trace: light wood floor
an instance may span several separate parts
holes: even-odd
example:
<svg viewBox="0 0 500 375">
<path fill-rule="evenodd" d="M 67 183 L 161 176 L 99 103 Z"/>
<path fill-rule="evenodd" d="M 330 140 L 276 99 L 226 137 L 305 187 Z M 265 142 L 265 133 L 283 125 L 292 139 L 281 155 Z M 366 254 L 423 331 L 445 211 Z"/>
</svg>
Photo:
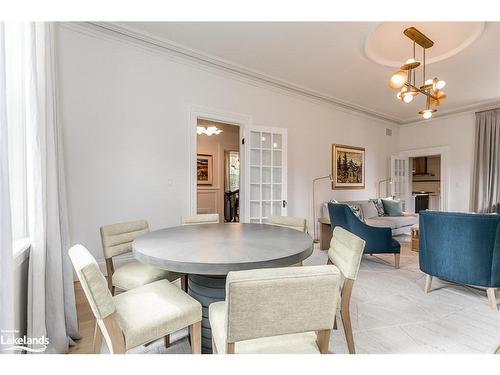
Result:
<svg viewBox="0 0 500 375">
<path fill-rule="evenodd" d="M 86 354 L 93 353 L 93 339 L 95 323 L 96 321 L 90 306 L 87 300 L 83 290 L 79 282 L 74 282 L 75 292 L 75 296 L 76 302 L 79 331 L 81 339 L 76 341 L 76 345 L 69 348 L 69 354 Z"/>
</svg>

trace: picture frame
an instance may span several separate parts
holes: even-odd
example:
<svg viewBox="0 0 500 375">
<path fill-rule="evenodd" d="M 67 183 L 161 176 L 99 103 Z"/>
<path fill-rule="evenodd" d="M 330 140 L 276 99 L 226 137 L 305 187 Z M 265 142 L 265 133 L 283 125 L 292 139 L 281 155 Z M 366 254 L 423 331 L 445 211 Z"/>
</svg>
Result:
<svg viewBox="0 0 500 375">
<path fill-rule="evenodd" d="M 337 190 L 342 189 L 346 190 L 355 189 L 365 189 L 365 148 L 336 144 L 332 144 L 332 190 Z"/>
<path fill-rule="evenodd" d="M 213 155 L 203 154 L 197 154 L 196 172 L 197 174 L 197 185 L 213 185 Z"/>
</svg>

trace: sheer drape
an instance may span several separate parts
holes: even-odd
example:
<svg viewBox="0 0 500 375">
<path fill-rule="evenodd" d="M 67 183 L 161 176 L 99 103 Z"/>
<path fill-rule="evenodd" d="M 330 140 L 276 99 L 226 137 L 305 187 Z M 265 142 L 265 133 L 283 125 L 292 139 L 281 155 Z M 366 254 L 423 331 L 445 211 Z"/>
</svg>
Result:
<svg viewBox="0 0 500 375">
<path fill-rule="evenodd" d="M 67 352 L 70 339 L 78 337 L 73 284 L 73 275 L 67 252 L 69 247 L 62 151 L 60 130 L 58 126 L 55 89 L 54 46 L 53 23 L 26 23 L 13 27 L 10 36 L 7 32 L 5 37 L 10 37 L 17 46 L 13 51 L 21 56 L 22 63 L 14 76 L 7 78 L 7 94 L 9 94 L 9 79 L 12 79 L 10 93 L 17 92 L 17 115 L 12 119 L 24 127 L 25 146 L 26 227 L 31 247 L 29 265 L 28 290 L 28 337 L 48 337 L 50 343 L 46 352 L 59 353 Z M 9 128 L 19 125 L 9 123 Z"/>
<path fill-rule="evenodd" d="M 493 212 L 496 204 L 500 202 L 500 109 L 476 113 L 476 125 L 475 154 L 472 207 L 475 212 Z"/>
<path fill-rule="evenodd" d="M 0 333 L 6 339 L 9 331 L 14 329 L 13 271 L 13 258 L 12 239 L 11 216 L 9 183 L 8 141 L 6 83 L 6 71 L 1 67 L 5 67 L 5 50 L 4 27 L 0 22 L 0 287 Z"/>
</svg>

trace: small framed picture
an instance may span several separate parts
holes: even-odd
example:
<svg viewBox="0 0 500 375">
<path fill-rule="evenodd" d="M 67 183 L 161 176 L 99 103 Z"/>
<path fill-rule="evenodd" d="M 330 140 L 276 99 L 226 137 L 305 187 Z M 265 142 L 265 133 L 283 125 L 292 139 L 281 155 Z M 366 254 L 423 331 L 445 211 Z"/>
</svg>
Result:
<svg viewBox="0 0 500 375">
<path fill-rule="evenodd" d="M 197 154 L 197 185 L 213 185 L 213 156 L 211 155 Z"/>
<path fill-rule="evenodd" d="M 332 185 L 332 189 L 365 189 L 365 148 L 333 144 L 332 147 L 332 174 L 333 178 Z"/>
</svg>

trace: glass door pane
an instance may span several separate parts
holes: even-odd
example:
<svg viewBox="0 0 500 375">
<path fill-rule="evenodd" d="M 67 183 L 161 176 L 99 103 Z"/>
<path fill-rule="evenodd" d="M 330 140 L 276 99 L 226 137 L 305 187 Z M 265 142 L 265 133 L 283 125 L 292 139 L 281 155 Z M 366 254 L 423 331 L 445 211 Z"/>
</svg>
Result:
<svg viewBox="0 0 500 375">
<path fill-rule="evenodd" d="M 255 223 L 266 223 L 269 216 L 274 215 L 286 215 L 286 203 L 283 208 L 286 194 L 286 130 L 279 128 L 260 128 L 254 127 L 247 133 L 250 140 L 247 153 L 250 164 L 247 170 L 250 175 L 248 180 L 249 184 L 248 188 L 250 193 L 247 204 L 249 214 L 248 221 Z"/>
</svg>

